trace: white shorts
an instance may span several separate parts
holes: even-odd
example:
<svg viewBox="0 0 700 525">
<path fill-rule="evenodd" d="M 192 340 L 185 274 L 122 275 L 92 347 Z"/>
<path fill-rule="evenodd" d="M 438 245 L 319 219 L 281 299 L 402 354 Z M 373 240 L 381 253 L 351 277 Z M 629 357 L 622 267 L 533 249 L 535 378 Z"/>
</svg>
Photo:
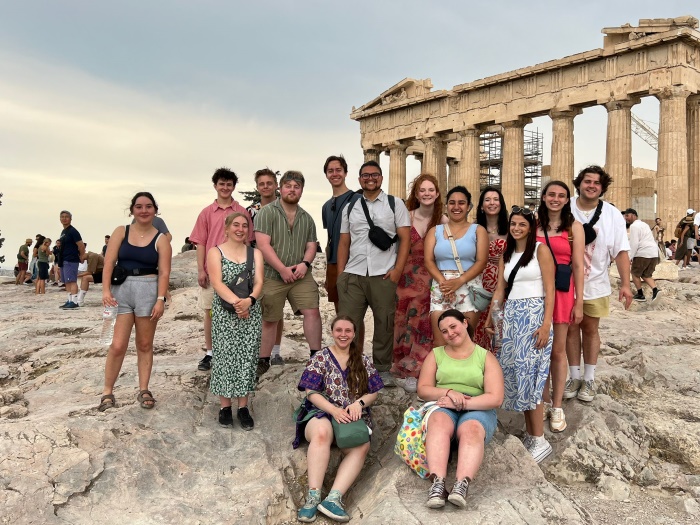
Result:
<svg viewBox="0 0 700 525">
<path fill-rule="evenodd" d="M 478 286 L 482 286 L 482 276 L 480 274 L 467 284 L 460 286 L 455 293 L 455 297 L 453 301 L 446 301 L 442 293 L 439 288 L 439 284 L 431 280 L 430 299 L 430 312 L 437 311 L 445 311 L 451 309 L 456 309 L 462 313 L 471 312 L 477 312 L 478 310 L 473 304 L 470 299 L 467 287 L 471 284 Z M 441 270 L 442 275 L 447 279 L 453 279 L 461 276 L 460 272 L 456 270 Z"/>
</svg>

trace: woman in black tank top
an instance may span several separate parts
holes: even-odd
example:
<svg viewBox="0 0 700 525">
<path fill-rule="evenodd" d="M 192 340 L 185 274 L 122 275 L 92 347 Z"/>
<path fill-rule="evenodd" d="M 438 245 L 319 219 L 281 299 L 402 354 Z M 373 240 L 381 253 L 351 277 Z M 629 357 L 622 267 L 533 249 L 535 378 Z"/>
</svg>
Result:
<svg viewBox="0 0 700 525">
<path fill-rule="evenodd" d="M 98 410 L 102 411 L 115 406 L 113 389 L 126 353 L 132 329 L 135 325 L 139 383 L 138 401 L 143 409 L 154 408 L 155 400 L 148 387 L 153 363 L 153 342 L 157 323 L 164 313 L 170 273 L 172 250 L 169 241 L 152 224 L 159 207 L 149 192 L 139 192 L 131 199 L 130 212 L 135 218 L 135 222 L 129 226 L 119 226 L 114 231 L 106 250 L 103 274 L 103 303 L 105 307 L 118 305 L 118 310 L 113 339 L 108 352 L 105 370 L 105 383 L 101 400 Z M 118 285 L 110 284 L 114 268 L 116 264 L 127 271 L 126 281 Z"/>
</svg>

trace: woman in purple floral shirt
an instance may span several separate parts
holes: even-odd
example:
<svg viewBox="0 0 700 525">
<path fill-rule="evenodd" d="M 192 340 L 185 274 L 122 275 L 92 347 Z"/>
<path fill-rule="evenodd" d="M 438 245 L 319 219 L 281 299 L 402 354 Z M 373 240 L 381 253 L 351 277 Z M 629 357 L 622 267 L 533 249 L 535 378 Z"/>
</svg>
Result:
<svg viewBox="0 0 700 525">
<path fill-rule="evenodd" d="M 330 458 L 330 447 L 334 440 L 331 418 L 342 424 L 363 419 L 371 431 L 372 425 L 369 408 L 377 398 L 377 392 L 385 386 L 369 358 L 363 354 L 353 341 L 356 328 L 352 320 L 346 316 L 337 316 L 331 325 L 334 344 L 316 353 L 309 361 L 298 385 L 298 390 L 306 391 L 307 397 L 297 416 L 296 436 L 292 446 L 297 449 L 303 436 L 309 443 L 307 454 L 309 489 L 305 504 L 298 512 L 298 521 L 311 522 L 315 520 L 317 510 L 330 518 L 340 521 L 348 521 L 349 517 L 343 507 L 341 499 L 360 473 L 370 446 L 369 442 L 350 449 L 340 449 L 344 456 L 340 464 L 332 487 L 326 499 L 321 502 L 321 489 Z"/>
</svg>

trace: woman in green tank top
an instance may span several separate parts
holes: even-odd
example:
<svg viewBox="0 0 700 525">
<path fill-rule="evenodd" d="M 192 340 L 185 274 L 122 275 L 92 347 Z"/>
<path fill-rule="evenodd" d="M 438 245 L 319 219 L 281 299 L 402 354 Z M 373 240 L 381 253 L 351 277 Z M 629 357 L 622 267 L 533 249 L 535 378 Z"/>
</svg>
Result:
<svg viewBox="0 0 700 525">
<path fill-rule="evenodd" d="M 497 422 L 495 409 L 502 404 L 504 392 L 504 383 L 500 366 L 494 355 L 474 343 L 471 338 L 467 320 L 460 311 L 452 309 L 441 314 L 438 320 L 438 326 L 446 343 L 444 347 L 437 347 L 427 356 L 422 367 L 418 383 L 418 396 L 427 401 L 436 401 L 437 408 L 429 415 L 429 425 L 425 444 L 428 466 L 434 477 L 426 505 L 431 508 L 439 508 L 445 505 L 446 500 L 462 508 L 466 507 L 466 497 L 469 484 L 474 478 L 482 462 L 485 444 L 489 442 L 496 430 Z M 456 479 L 451 492 L 447 497 L 445 481 L 450 448 L 450 444 L 453 439 L 458 442 L 458 455 Z"/>
</svg>

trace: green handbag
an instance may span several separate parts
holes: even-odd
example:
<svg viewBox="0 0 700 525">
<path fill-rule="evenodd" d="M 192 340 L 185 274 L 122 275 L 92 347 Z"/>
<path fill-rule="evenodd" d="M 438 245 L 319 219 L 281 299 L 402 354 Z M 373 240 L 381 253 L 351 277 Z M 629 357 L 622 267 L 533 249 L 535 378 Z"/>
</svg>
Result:
<svg viewBox="0 0 700 525">
<path fill-rule="evenodd" d="M 370 438 L 369 431 L 367 425 L 362 418 L 356 421 L 349 423 L 339 423 L 333 418 L 331 418 L 332 425 L 336 443 L 339 448 L 353 448 L 368 442 Z"/>
</svg>

